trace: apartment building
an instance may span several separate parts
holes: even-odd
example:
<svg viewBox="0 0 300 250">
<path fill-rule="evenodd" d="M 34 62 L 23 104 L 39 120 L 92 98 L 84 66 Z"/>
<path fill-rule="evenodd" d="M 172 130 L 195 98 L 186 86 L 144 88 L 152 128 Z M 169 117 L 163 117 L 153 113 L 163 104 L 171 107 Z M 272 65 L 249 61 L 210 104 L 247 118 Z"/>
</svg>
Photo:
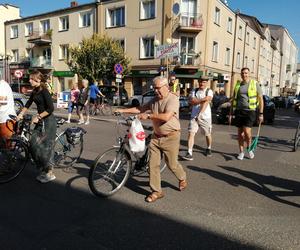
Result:
<svg viewBox="0 0 300 250">
<path fill-rule="evenodd" d="M 0 76 L 1 80 L 2 78 L 6 79 L 6 75 L 8 74 L 7 67 L 8 69 L 8 62 L 11 57 L 11 55 L 5 53 L 5 28 L 4 23 L 9 20 L 16 19 L 20 18 L 20 9 L 17 7 L 13 5 L 7 4 L 0 4 Z"/>
<path fill-rule="evenodd" d="M 281 58 L 280 77 L 280 93 L 286 95 L 295 94 L 296 90 L 297 80 L 297 73 L 296 75 L 297 67 L 298 49 L 293 39 L 286 28 L 280 25 L 266 24 L 269 28 L 271 33 L 274 38 L 280 41 Z"/>
<path fill-rule="evenodd" d="M 59 91 L 70 88 L 71 83 L 77 80 L 73 72 L 70 72 L 65 60 L 69 58 L 68 47 L 73 44 L 79 44 L 83 38 L 87 38 L 96 32 L 96 3 L 85 4 L 78 6 L 76 2 L 72 2 L 70 7 L 46 13 L 5 22 L 6 36 L 5 42 L 6 44 L 6 53 L 12 54 L 10 65 L 10 82 L 16 81 L 14 74 L 15 70 L 22 70 L 24 75 L 21 81 L 28 82 L 29 72 L 34 69 L 39 69 L 42 73 L 52 75 L 55 88 Z"/>
<path fill-rule="evenodd" d="M 281 59 L 280 42 L 279 40 L 272 37 L 271 36 L 272 42 L 271 40 L 272 54 L 271 74 L 270 85 L 270 96 L 279 96 L 280 94 L 280 75 Z"/>
</svg>

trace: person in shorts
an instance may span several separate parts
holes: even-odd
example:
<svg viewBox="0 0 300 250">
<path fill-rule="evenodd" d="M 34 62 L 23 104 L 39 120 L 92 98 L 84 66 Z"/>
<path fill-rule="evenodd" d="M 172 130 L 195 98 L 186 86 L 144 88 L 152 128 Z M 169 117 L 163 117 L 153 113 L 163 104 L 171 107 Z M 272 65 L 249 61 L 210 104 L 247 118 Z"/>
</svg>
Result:
<svg viewBox="0 0 300 250">
<path fill-rule="evenodd" d="M 89 123 L 89 108 L 90 102 L 89 104 L 90 96 L 90 90 L 88 85 L 88 81 L 87 79 L 83 79 L 82 82 L 82 87 L 80 90 L 80 92 L 78 100 L 79 116 L 80 118 L 78 124 L 83 124 L 88 125 Z M 86 114 L 86 122 L 84 121 L 83 112 L 84 110 Z"/>
<path fill-rule="evenodd" d="M 183 159 L 188 160 L 193 160 L 193 152 L 194 138 L 200 127 L 201 133 L 205 136 L 207 147 L 206 152 L 206 156 L 211 157 L 212 155 L 211 151 L 212 139 L 211 132 L 212 134 L 212 119 L 211 108 L 210 104 L 212 100 L 213 96 L 213 91 L 207 87 L 209 78 L 202 76 L 199 81 L 199 88 L 193 90 L 190 99 L 190 104 L 193 106 L 188 128 L 189 133 L 188 134 L 188 150 L 185 156 L 182 157 Z"/>
<path fill-rule="evenodd" d="M 73 113 L 74 108 L 76 108 L 76 111 L 79 118 L 80 119 L 78 103 L 79 95 L 80 95 L 80 91 L 77 83 L 74 83 L 71 90 L 71 96 L 70 100 L 68 104 L 68 121 L 67 119 L 66 123 L 70 123 L 71 121 L 72 111 Z"/>
</svg>

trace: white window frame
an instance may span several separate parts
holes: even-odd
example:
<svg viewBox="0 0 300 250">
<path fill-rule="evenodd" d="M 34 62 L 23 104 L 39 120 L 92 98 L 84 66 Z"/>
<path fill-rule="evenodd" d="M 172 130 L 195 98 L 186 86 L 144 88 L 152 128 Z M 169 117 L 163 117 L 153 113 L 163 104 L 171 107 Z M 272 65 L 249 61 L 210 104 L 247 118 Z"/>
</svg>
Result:
<svg viewBox="0 0 300 250">
<path fill-rule="evenodd" d="M 221 10 L 217 7 L 215 7 L 214 14 L 214 23 L 220 26 L 220 20 Z"/>
<path fill-rule="evenodd" d="M 219 54 L 219 43 L 217 41 L 213 41 L 212 52 L 212 61 L 214 62 L 218 62 Z"/>
<path fill-rule="evenodd" d="M 41 29 L 41 33 L 44 34 L 48 32 L 51 28 L 50 19 L 44 19 L 46 20 L 41 20 L 40 23 Z M 44 24 L 45 24 L 48 23 L 47 27 L 48 26 L 47 28 Z"/>
<path fill-rule="evenodd" d="M 11 25 L 10 32 L 10 38 L 13 39 L 18 38 L 18 32 L 19 34 L 18 25 L 13 25 L 12 27 Z"/>
<path fill-rule="evenodd" d="M 250 32 L 246 32 L 246 44 L 250 45 L 249 44 L 250 38 Z"/>
<path fill-rule="evenodd" d="M 225 65 L 228 66 L 230 65 L 230 61 L 231 57 L 230 59 L 231 53 L 231 49 L 227 47 L 225 51 Z"/>
<path fill-rule="evenodd" d="M 245 56 L 244 59 L 244 66 L 242 67 L 248 67 L 248 56 Z"/>
<path fill-rule="evenodd" d="M 59 17 L 59 31 L 65 31 L 69 30 L 69 17 L 68 15 L 66 16 Z M 65 26 L 67 27 L 64 27 Z"/>
<path fill-rule="evenodd" d="M 232 34 L 233 19 L 230 17 L 228 17 L 227 26 L 227 32 L 231 33 Z"/>
<path fill-rule="evenodd" d="M 238 37 L 241 41 L 242 40 L 243 28 L 240 24 L 238 30 Z"/>
<path fill-rule="evenodd" d="M 192 45 L 192 50 L 195 51 L 196 45 L 196 37 L 192 35 L 183 35 L 181 36 L 180 37 L 180 48 L 181 60 L 184 65 L 189 65 L 193 64 L 193 60 L 195 56 L 193 52 L 192 54 L 189 50 L 187 50 L 184 52 L 182 51 L 183 47 L 182 38 L 186 38 L 186 44 L 183 46 L 188 49 L 190 42 L 189 44 L 189 39 L 192 38 L 192 42 L 193 46 Z M 192 60 L 191 64 L 190 62 L 189 64 L 189 60 Z"/>
<path fill-rule="evenodd" d="M 13 56 L 11 62 L 19 62 L 19 50 L 18 49 L 14 49 L 12 50 L 11 51 Z"/>
<path fill-rule="evenodd" d="M 33 51 L 32 48 L 26 48 L 25 52 L 26 50 L 26 57 L 30 59 L 32 59 L 33 55 Z"/>
<path fill-rule="evenodd" d="M 239 69 L 241 68 L 241 54 L 242 53 L 238 52 L 237 53 L 236 68 Z"/>
<path fill-rule="evenodd" d="M 29 36 L 33 35 L 33 22 L 29 22 L 31 23 L 26 23 L 25 26 L 25 35 L 26 37 Z M 31 27 L 31 33 L 29 28 L 29 27 Z"/>
<path fill-rule="evenodd" d="M 125 5 L 124 5 L 113 8 L 107 8 L 106 11 L 106 28 L 111 28 L 122 27 L 126 25 L 126 10 Z M 123 19 L 123 23 L 122 23 L 119 25 L 116 24 L 117 16 L 112 13 L 120 9 L 124 9 L 123 16 L 124 14 L 124 17 L 120 19 Z M 114 20 L 111 19 L 113 18 Z"/>
<path fill-rule="evenodd" d="M 256 37 L 253 37 L 253 49 L 256 49 L 256 41 L 257 41 Z"/>
<path fill-rule="evenodd" d="M 118 38 L 120 39 L 115 39 L 116 42 L 120 42 L 119 43 L 121 46 L 122 47 L 121 43 L 122 41 L 124 45 L 123 48 L 124 52 L 126 52 L 126 39 L 124 38 Z"/>
<path fill-rule="evenodd" d="M 140 40 L 140 59 L 153 59 L 155 55 L 155 50 L 154 46 L 155 36 L 148 36 L 146 37 L 141 37 Z M 153 38 L 153 55 L 145 55 L 146 53 L 144 44 L 144 40 L 152 40 Z"/>
<path fill-rule="evenodd" d="M 68 60 L 69 56 L 69 50 L 68 52 L 69 46 L 68 44 L 62 44 L 60 45 L 59 46 L 59 60 Z"/>
<path fill-rule="evenodd" d="M 152 19 L 156 18 L 156 9 L 157 5 L 156 4 L 156 0 L 141 0 L 140 3 L 140 20 L 145 20 Z M 150 10 L 147 11 L 149 12 L 148 15 L 150 12 L 150 16 L 145 15 L 148 13 L 145 10 L 145 5 L 149 4 Z M 155 4 L 154 5 L 154 14 L 155 15 L 151 16 L 151 3 Z"/>
<path fill-rule="evenodd" d="M 92 24 L 92 20 L 93 16 L 92 11 L 87 11 L 79 13 L 79 27 L 81 28 L 90 27 Z"/>
</svg>

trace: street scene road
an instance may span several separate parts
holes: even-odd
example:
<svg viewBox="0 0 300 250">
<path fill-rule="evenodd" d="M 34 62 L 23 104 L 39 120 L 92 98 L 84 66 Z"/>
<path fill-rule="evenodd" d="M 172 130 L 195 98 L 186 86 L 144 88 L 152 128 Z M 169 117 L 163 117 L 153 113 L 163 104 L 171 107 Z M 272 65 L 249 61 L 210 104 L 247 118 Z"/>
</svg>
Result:
<svg viewBox="0 0 300 250">
<path fill-rule="evenodd" d="M 88 132 L 85 137 L 83 154 L 79 162 L 71 169 L 55 171 L 57 178 L 54 182 L 45 185 L 38 183 L 35 179 L 37 173 L 33 165 L 28 165 L 24 172 L 15 181 L 0 186 L 1 207 L 0 212 L 0 235 L 1 249 L 300 249 L 300 154 L 292 151 L 293 136 L 298 118 L 292 111 L 281 110 L 277 112 L 275 123 L 271 126 L 267 125 L 263 126 L 256 156 L 253 160 L 245 159 L 241 161 L 236 160 L 237 147 L 236 128 L 232 126 L 213 124 L 213 156 L 209 158 L 205 157 L 205 140 L 200 134 L 196 136 L 193 161 L 181 161 L 187 173 L 189 186 L 183 193 L 178 190 L 178 182 L 168 169 L 162 175 L 162 184 L 165 197 L 153 204 L 148 204 L 143 200 L 149 191 L 147 176 L 135 176 L 128 181 L 127 185 L 111 198 L 103 199 L 96 197 L 90 192 L 87 181 L 89 168 L 97 155 L 116 143 L 115 117 L 95 117 L 88 126 L 83 126 Z M 184 155 L 187 145 L 187 133 L 188 115 L 183 115 L 181 121 L 182 128 L 180 154 Z M 57 116 L 65 117 L 65 111 L 56 111 Z M 74 123 L 65 126 L 78 125 Z"/>
</svg>

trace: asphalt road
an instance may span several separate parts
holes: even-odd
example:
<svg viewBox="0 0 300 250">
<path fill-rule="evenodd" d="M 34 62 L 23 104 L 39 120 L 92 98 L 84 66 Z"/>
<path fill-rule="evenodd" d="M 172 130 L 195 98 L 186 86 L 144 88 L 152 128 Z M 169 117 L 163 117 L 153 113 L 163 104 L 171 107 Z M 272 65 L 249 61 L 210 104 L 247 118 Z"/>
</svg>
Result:
<svg viewBox="0 0 300 250">
<path fill-rule="evenodd" d="M 1 205 L 0 210 L 0 249 L 300 249 L 300 152 L 292 152 L 292 140 L 298 118 L 290 111 L 279 111 L 274 126 L 264 125 L 255 159 L 239 161 L 235 159 L 237 151 L 236 128 L 224 125 L 213 125 L 213 157 L 209 158 L 204 157 L 205 143 L 204 137 L 197 135 L 193 161 L 181 161 L 187 173 L 189 185 L 186 191 L 178 192 L 178 182 L 168 169 L 162 176 L 162 183 L 165 197 L 152 204 L 145 203 L 144 198 L 149 192 L 147 176 L 130 178 L 125 188 L 109 199 L 101 199 L 93 196 L 88 187 L 87 178 L 89 167 L 98 154 L 115 143 L 116 131 L 114 117 L 93 119 L 90 125 L 84 127 L 89 131 L 85 137 L 84 152 L 80 161 L 74 168 L 67 171 L 56 170 L 57 179 L 53 183 L 41 184 L 35 180 L 36 172 L 34 166 L 28 166 L 19 178 L 10 183 L 0 186 Z M 184 154 L 187 143 L 187 120 L 185 116 L 181 121 L 182 129 L 180 154 Z"/>
</svg>

